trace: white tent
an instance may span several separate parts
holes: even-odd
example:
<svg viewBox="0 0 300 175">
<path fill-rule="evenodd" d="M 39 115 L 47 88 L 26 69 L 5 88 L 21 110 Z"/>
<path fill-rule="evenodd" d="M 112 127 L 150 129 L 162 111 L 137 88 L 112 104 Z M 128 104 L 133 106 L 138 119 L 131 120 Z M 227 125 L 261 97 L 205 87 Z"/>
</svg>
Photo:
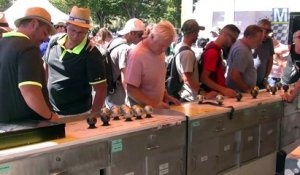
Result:
<svg viewBox="0 0 300 175">
<path fill-rule="evenodd" d="M 52 21 L 54 24 L 60 21 L 65 20 L 68 18 L 68 15 L 62 12 L 55 7 L 47 0 L 17 0 L 15 3 L 4 12 L 6 16 L 8 23 L 11 28 L 15 28 L 14 21 L 24 15 L 27 8 L 32 7 L 40 7 L 44 8 L 50 13 L 52 20 Z"/>
</svg>

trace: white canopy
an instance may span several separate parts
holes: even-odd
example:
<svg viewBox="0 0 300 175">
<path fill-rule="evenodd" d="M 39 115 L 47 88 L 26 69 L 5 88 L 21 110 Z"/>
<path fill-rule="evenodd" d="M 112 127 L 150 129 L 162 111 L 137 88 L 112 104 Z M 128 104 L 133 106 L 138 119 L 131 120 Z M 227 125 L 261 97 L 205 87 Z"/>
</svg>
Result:
<svg viewBox="0 0 300 175">
<path fill-rule="evenodd" d="M 11 28 L 15 28 L 14 21 L 24 15 L 27 8 L 34 7 L 40 7 L 44 8 L 50 13 L 52 20 L 53 23 L 55 24 L 61 21 L 68 19 L 68 15 L 62 12 L 55 7 L 47 0 L 17 0 L 15 3 L 4 12 L 9 25 Z"/>
</svg>

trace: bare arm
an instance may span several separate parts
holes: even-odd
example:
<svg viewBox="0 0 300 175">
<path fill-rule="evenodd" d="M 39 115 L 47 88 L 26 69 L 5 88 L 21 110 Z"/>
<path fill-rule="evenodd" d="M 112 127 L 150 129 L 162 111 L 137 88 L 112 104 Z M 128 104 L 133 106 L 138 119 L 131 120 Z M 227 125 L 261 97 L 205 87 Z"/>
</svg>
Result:
<svg viewBox="0 0 300 175">
<path fill-rule="evenodd" d="M 124 89 L 128 89 L 126 87 L 125 79 L 126 69 L 124 68 L 122 69 L 121 70 L 121 79 L 122 85 Z"/>
<path fill-rule="evenodd" d="M 271 56 L 270 57 L 268 61 L 266 73 L 265 77 L 266 79 L 269 75 L 272 69 L 273 63 L 273 55 Z"/>
<path fill-rule="evenodd" d="M 211 73 L 212 72 L 206 71 L 208 70 L 203 70 L 201 76 L 201 82 L 204 83 L 204 84 L 212 89 L 213 89 L 221 93 L 226 96 L 230 97 L 234 97 L 236 96 L 236 92 L 233 90 L 229 88 L 225 87 L 222 86 L 218 84 L 209 77 Z"/>
<path fill-rule="evenodd" d="M 163 102 L 158 103 L 154 101 L 151 99 L 146 95 L 138 88 L 129 84 L 127 84 L 127 92 L 130 97 L 134 100 L 140 104 L 145 105 L 150 105 L 156 108 L 169 108 L 169 105 Z"/>
<path fill-rule="evenodd" d="M 52 116 L 52 120 L 57 120 L 58 118 L 59 117 L 55 114 L 53 114 L 47 105 L 47 104 L 43 95 L 41 87 L 33 85 L 24 85 L 20 87 L 19 88 L 24 99 L 27 105 L 34 111 L 38 114 L 45 119 L 51 119 Z"/>
<path fill-rule="evenodd" d="M 236 86 L 237 87 L 243 91 L 244 92 L 249 92 L 253 87 L 248 86 L 244 81 L 241 76 L 239 71 L 235 69 L 232 69 L 231 72 L 231 74 L 229 75 Z"/>
<path fill-rule="evenodd" d="M 101 82 L 103 83 L 100 83 L 92 85 L 93 89 L 95 92 L 95 96 L 93 100 L 91 111 L 91 113 L 94 113 L 99 112 L 102 107 L 106 96 L 106 92 L 107 86 L 106 82 Z"/>
<path fill-rule="evenodd" d="M 185 84 L 186 84 L 190 87 L 191 87 L 192 90 L 197 93 L 199 91 L 199 87 L 200 88 L 198 83 L 193 80 L 192 75 L 194 73 L 190 72 L 185 72 L 184 74 L 183 72 L 183 77 L 182 77 Z"/>
</svg>

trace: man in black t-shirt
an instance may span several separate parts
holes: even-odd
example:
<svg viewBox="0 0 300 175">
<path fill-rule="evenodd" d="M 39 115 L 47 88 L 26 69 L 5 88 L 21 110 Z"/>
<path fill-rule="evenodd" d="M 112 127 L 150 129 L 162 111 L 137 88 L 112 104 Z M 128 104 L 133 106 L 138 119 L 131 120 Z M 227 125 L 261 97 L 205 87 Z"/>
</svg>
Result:
<svg viewBox="0 0 300 175">
<path fill-rule="evenodd" d="M 42 118 L 55 121 L 59 119 L 56 114 L 52 113 L 48 106 L 48 103 L 46 99 L 45 86 L 45 77 L 38 46 L 48 37 L 48 35 L 53 33 L 54 29 L 51 23 L 51 16 L 44 8 L 35 7 L 27 9 L 25 16 L 16 20 L 15 23 L 16 27 L 18 28 L 16 32 L 3 33 L 3 37 L 0 41 L 0 122 L 8 122 L 35 119 L 42 119 Z"/>
<path fill-rule="evenodd" d="M 66 23 L 67 33 L 53 37 L 50 41 L 46 52 L 43 58 L 46 64 L 46 70 L 48 74 L 48 89 L 50 102 L 54 111 L 60 115 L 73 115 L 91 112 L 91 115 L 100 111 L 106 95 L 106 80 L 104 62 L 104 58 L 96 47 L 91 50 L 87 49 L 89 42 L 87 35 L 89 28 L 91 27 L 90 22 L 90 11 L 85 8 L 79 8 L 74 6 L 71 11 L 69 18 Z M 94 98 L 92 96 L 92 87 L 95 93 Z"/>
</svg>

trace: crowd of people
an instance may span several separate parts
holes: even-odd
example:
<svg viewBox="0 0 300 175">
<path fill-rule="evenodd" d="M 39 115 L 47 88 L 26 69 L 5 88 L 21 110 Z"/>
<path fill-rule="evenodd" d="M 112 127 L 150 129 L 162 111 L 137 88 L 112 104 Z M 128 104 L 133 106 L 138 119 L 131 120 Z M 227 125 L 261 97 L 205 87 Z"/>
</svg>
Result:
<svg viewBox="0 0 300 175">
<path fill-rule="evenodd" d="M 214 38 L 205 45 L 203 53 L 199 56 L 191 49 L 183 50 L 174 57 L 179 78 L 183 85 L 178 92 L 178 99 L 168 94 L 165 87 L 166 73 L 166 52 L 174 42 L 177 35 L 175 28 L 169 21 L 163 20 L 155 24 L 146 25 L 141 19 L 133 18 L 128 20 L 122 30 L 117 32 L 117 37 L 114 37 L 108 29 L 101 27 L 92 39 L 88 34 L 91 27 L 91 13 L 89 9 L 75 6 L 71 9 L 69 20 L 52 25 L 51 16 L 47 10 L 39 7 L 28 8 L 24 16 L 15 21 L 16 30 L 9 29 L 6 21 L 1 21 L 0 58 L 0 122 L 6 122 L 30 119 L 42 119 L 56 121 L 65 116 L 82 115 L 97 116 L 103 106 L 111 107 L 126 104 L 130 106 L 137 104 L 142 105 L 150 105 L 156 108 L 169 108 L 170 104 L 178 105 L 184 101 L 197 101 L 197 95 L 202 94 L 208 98 L 214 98 L 218 93 L 230 98 L 235 97 L 237 92 L 250 92 L 254 87 L 265 88 L 267 83 L 273 86 L 280 81 L 285 84 L 297 83 L 292 94 L 284 94 L 283 98 L 291 102 L 300 91 L 299 69 L 300 63 L 300 31 L 295 32 L 293 38 L 293 44 L 287 48 L 283 48 L 272 36 L 271 22 L 267 19 L 262 19 L 258 23 L 247 26 L 240 39 L 241 30 L 232 23 L 214 30 Z M 182 39 L 174 48 L 173 53 L 179 52 L 182 47 L 191 48 L 197 41 L 199 32 L 205 28 L 199 25 L 195 19 L 189 19 L 181 26 Z M 224 59 L 223 50 L 230 48 L 228 59 Z M 107 74 L 111 72 L 112 81 L 107 80 Z M 0 14 L 1 19 L 5 19 L 4 14 Z M 108 58 L 110 63 L 108 68 Z"/>
</svg>

